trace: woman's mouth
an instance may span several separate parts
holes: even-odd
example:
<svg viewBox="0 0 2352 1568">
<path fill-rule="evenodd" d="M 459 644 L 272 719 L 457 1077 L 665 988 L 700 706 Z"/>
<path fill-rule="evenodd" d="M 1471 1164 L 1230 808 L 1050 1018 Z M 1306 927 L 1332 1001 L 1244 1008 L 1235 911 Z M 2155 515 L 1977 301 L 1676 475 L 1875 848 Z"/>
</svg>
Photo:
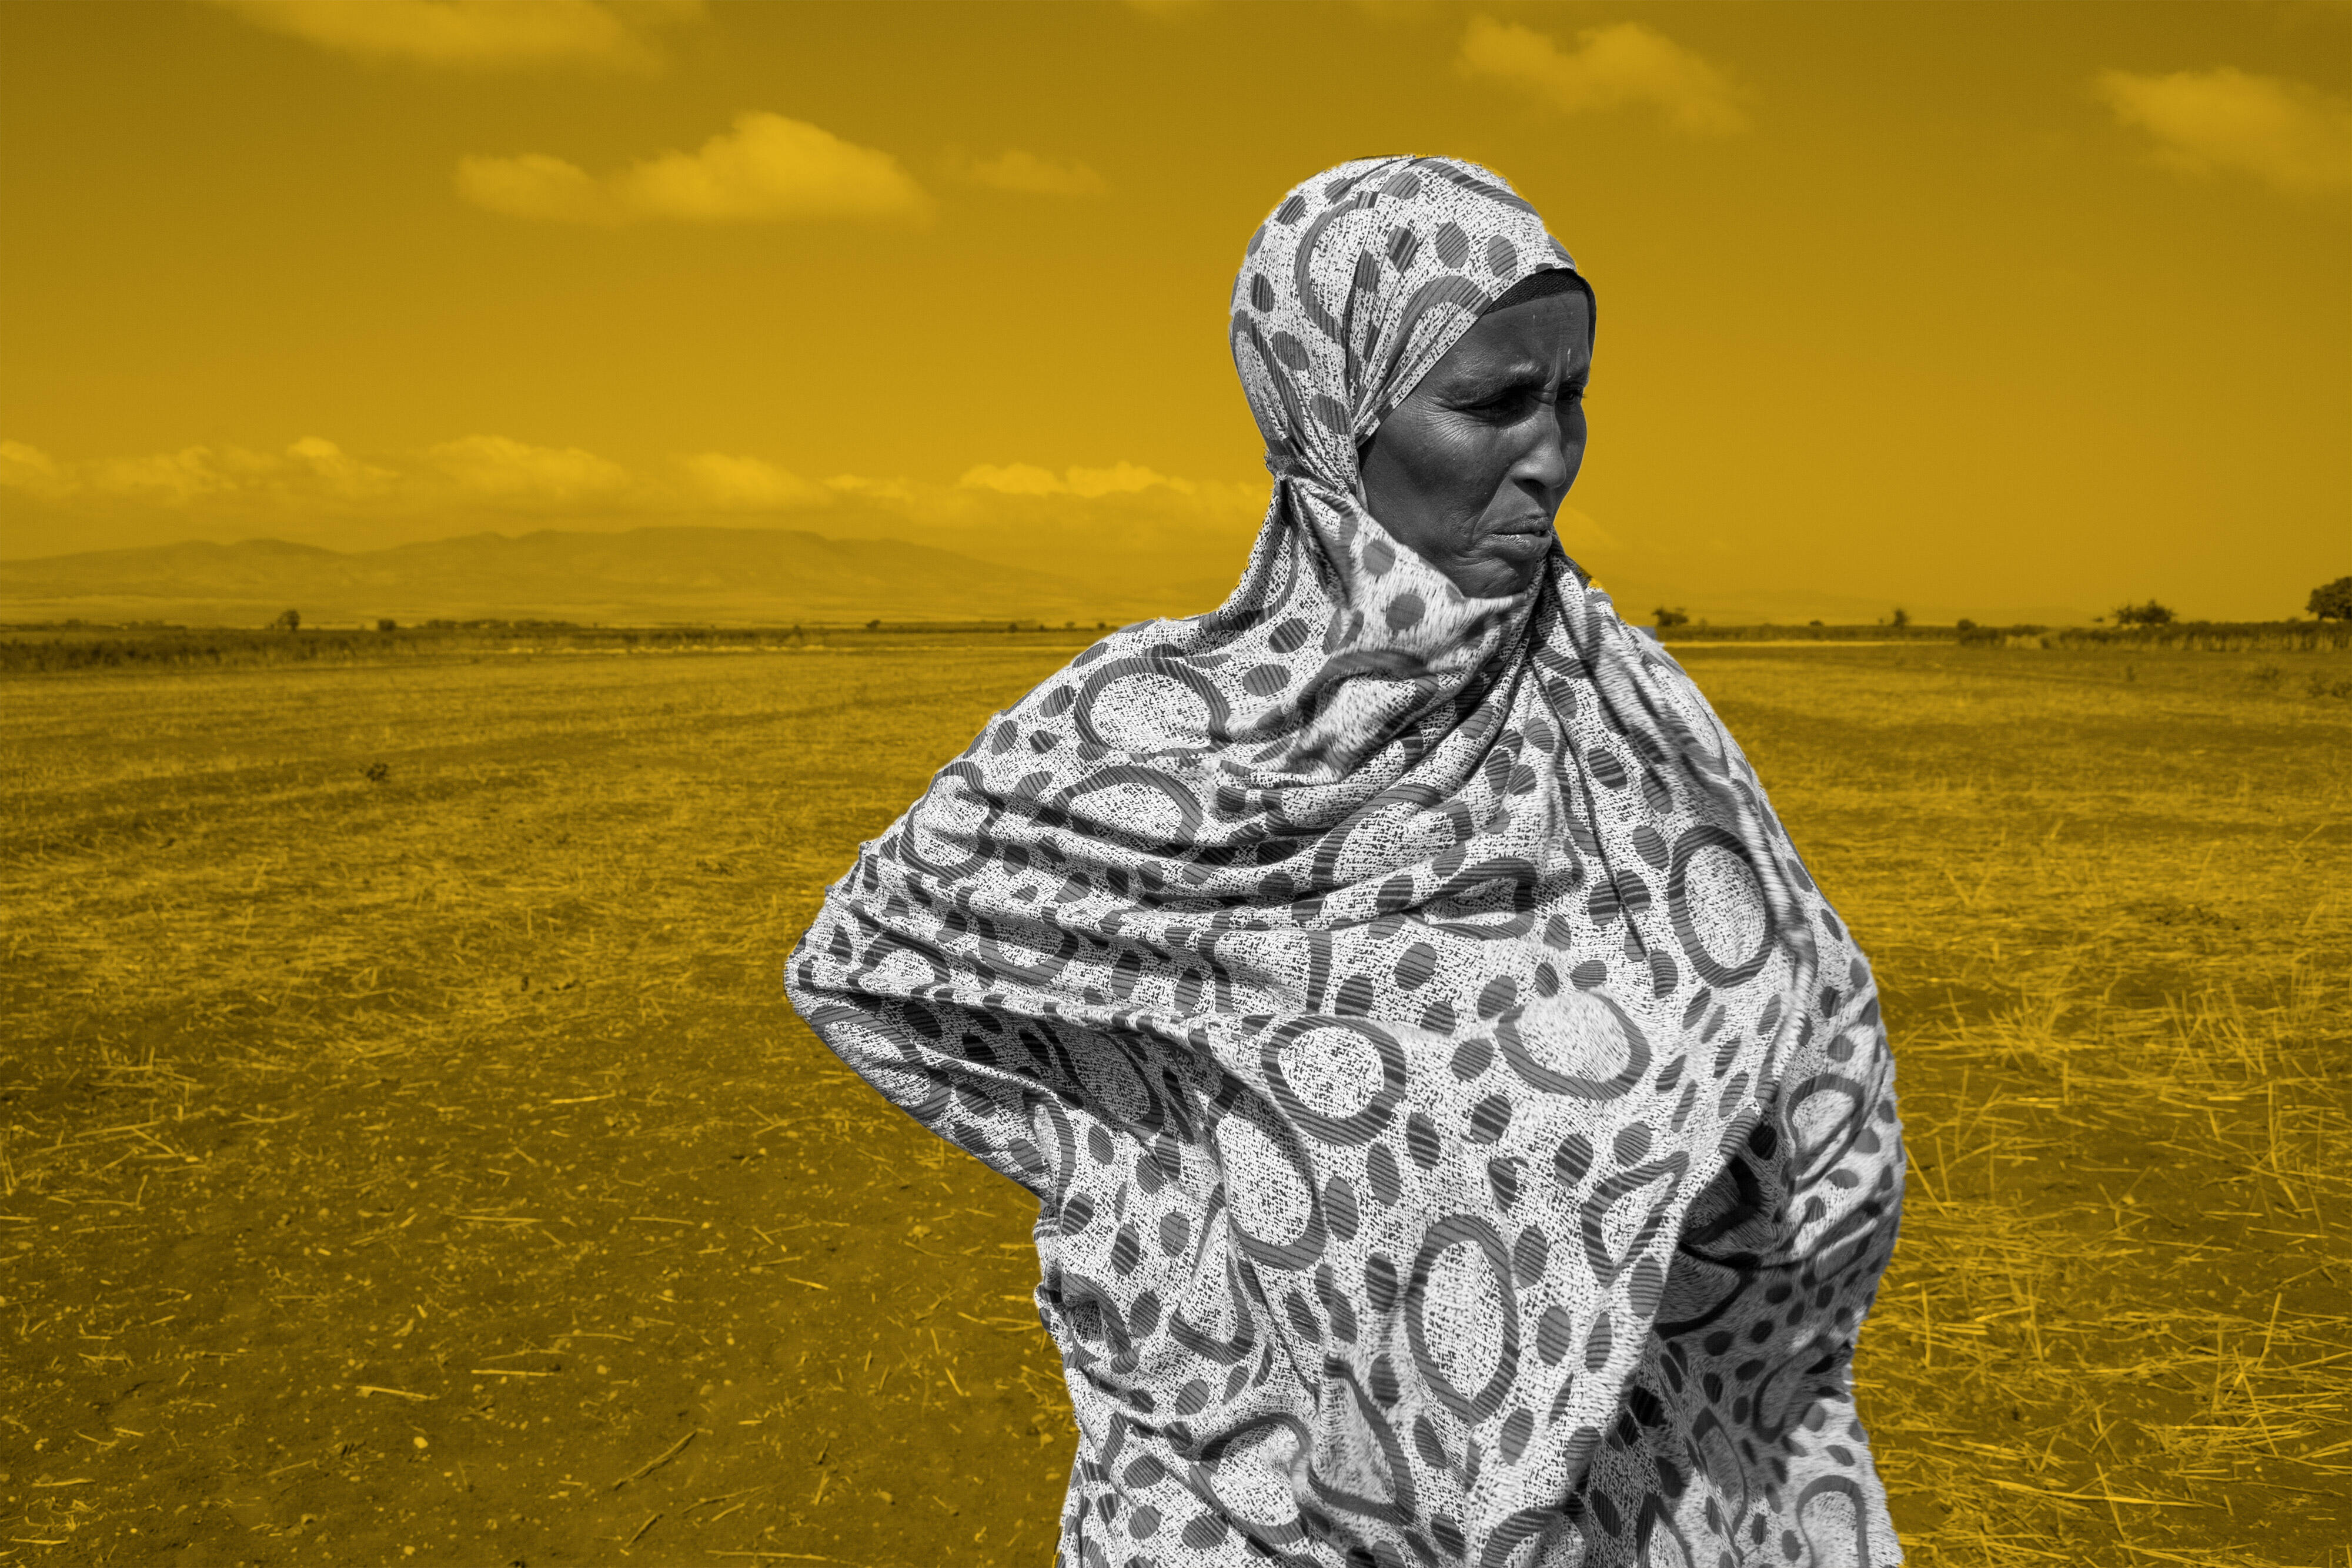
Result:
<svg viewBox="0 0 2352 1568">
<path fill-rule="evenodd" d="M 1548 519 L 1535 517 L 1498 526 L 1488 532 L 1487 538 L 1492 543 L 1515 550 L 1548 543 L 1553 531 Z"/>
</svg>

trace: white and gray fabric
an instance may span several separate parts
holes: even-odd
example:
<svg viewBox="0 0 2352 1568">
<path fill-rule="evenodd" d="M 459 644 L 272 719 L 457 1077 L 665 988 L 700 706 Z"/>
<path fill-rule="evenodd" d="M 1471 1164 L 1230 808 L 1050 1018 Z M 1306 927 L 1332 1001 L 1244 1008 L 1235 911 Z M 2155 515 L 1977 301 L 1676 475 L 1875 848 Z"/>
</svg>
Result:
<svg viewBox="0 0 2352 1568">
<path fill-rule="evenodd" d="M 1293 190 L 1252 240 L 1234 292 L 1232 343 L 1276 479 L 1272 505 L 1240 586 L 1214 612 L 1131 626 L 1089 648 L 991 724 L 838 883 L 786 967 L 791 999 L 828 1046 L 894 1103 L 1038 1197 L 1039 1312 L 1063 1354 L 1081 1438 L 1063 1517 L 1061 1568 L 1213 1564 L 1887 1564 L 1900 1556 L 1849 1388 L 1848 1361 L 1896 1235 L 1903 1167 L 1889 1059 L 1868 966 L 1794 852 L 1745 758 L 1684 672 L 1557 551 L 1538 585 L 1514 599 L 1469 600 L 1366 512 L 1356 450 L 1489 304 L 1532 272 L 1574 267 L 1533 211 L 1491 172 L 1453 160 L 1398 157 L 1344 163 Z"/>
</svg>

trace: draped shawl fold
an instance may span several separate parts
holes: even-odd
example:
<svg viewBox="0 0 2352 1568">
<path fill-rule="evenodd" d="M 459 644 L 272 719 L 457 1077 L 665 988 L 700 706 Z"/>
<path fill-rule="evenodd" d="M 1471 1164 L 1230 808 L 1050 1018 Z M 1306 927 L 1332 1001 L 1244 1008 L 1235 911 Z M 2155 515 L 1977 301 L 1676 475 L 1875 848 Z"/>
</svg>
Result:
<svg viewBox="0 0 2352 1568">
<path fill-rule="evenodd" d="M 1242 583 L 1214 612 L 1127 627 L 1003 711 L 835 885 L 786 967 L 791 998 L 828 1046 L 893 1103 L 1038 1197 L 1039 1313 L 1062 1353 L 1081 1437 L 1062 1521 L 1064 1568 L 1278 1562 L 1316 1564 L 1892 1563 L 1898 1552 L 1848 1387 L 1853 1342 L 1895 1242 L 1903 1167 L 1888 1056 L 1868 967 L 1801 862 L 1739 750 L 1683 671 L 1559 554 L 1520 596 L 1468 599 L 1366 512 L 1356 450 L 1489 304 L 1530 273 L 1574 266 L 1532 210 L 1491 172 L 1451 160 L 1397 157 L 1345 163 L 1296 188 L 1254 236 L 1234 292 L 1232 344 L 1276 482 Z"/>
</svg>

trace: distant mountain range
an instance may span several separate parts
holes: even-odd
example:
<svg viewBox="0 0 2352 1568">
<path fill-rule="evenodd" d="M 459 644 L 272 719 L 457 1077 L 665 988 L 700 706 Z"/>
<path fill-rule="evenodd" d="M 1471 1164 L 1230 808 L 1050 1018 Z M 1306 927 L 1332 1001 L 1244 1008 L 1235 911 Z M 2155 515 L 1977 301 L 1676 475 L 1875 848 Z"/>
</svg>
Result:
<svg viewBox="0 0 2352 1568">
<path fill-rule="evenodd" d="M 1213 534 L 1192 541 L 1180 526 L 1087 534 L 1044 517 L 1035 528 L 999 528 L 971 532 L 969 548 L 994 559 L 874 534 L 846 538 L 784 528 L 660 526 L 622 531 L 543 530 L 513 537 L 489 532 L 354 552 L 268 538 L 104 550 L 0 562 L 0 622 L 158 621 L 194 625 L 264 625 L 291 607 L 310 625 L 481 619 L 549 619 L 607 624 L 785 624 L 801 622 L 1045 620 L 1088 622 L 1201 612 L 1221 601 L 1241 566 L 1235 540 Z M 1628 621 L 1647 622 L 1655 604 L 1686 605 L 1690 615 L 1727 624 L 1822 620 L 1865 624 L 1890 612 L 1892 604 L 1851 596 L 1750 585 L 1665 589 L 1658 562 L 1590 562 Z M 1962 613 L 1990 622 L 2071 623 L 2089 617 L 2064 607 L 1958 607 L 1914 602 L 1908 611 L 1921 623 L 1947 623 Z"/>
<path fill-rule="evenodd" d="M 265 538 L 227 545 L 194 542 L 0 562 L 0 620 L 156 620 L 194 624 L 262 624 L 292 607 L 310 624 L 396 620 L 530 618 L 608 623 L 777 623 L 803 621 L 1121 618 L 1143 607 L 1133 594 L 1112 598 L 1061 577 L 887 538 L 837 539 L 802 530 L 661 526 L 620 532 L 539 531 L 517 537 L 488 533 L 353 553 Z"/>
</svg>

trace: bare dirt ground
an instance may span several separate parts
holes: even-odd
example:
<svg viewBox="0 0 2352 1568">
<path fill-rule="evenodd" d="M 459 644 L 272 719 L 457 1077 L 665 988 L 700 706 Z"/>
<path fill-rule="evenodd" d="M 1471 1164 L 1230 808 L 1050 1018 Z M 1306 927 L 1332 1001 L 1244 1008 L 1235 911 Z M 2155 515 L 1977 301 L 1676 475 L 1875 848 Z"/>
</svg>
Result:
<svg viewBox="0 0 2352 1568">
<path fill-rule="evenodd" d="M 882 633 L 804 652 L 20 676 L 0 689 L 0 1563 L 395 1563 L 1046 1562 L 1072 1439 L 1056 1364 L 1034 1317 L 1026 1196 L 921 1133 L 842 1069 L 789 1014 L 776 976 L 824 886 L 986 718 L 1081 645 L 1065 633 L 929 638 Z M 2342 655 L 2032 652 L 1930 646 L 1685 651 L 1879 967 L 1915 1162 L 1905 1241 L 1864 1340 L 1864 1407 L 1916 1563 L 2350 1564 L 2347 1171 L 2352 1082 L 2347 998 L 2352 718 Z"/>
</svg>

